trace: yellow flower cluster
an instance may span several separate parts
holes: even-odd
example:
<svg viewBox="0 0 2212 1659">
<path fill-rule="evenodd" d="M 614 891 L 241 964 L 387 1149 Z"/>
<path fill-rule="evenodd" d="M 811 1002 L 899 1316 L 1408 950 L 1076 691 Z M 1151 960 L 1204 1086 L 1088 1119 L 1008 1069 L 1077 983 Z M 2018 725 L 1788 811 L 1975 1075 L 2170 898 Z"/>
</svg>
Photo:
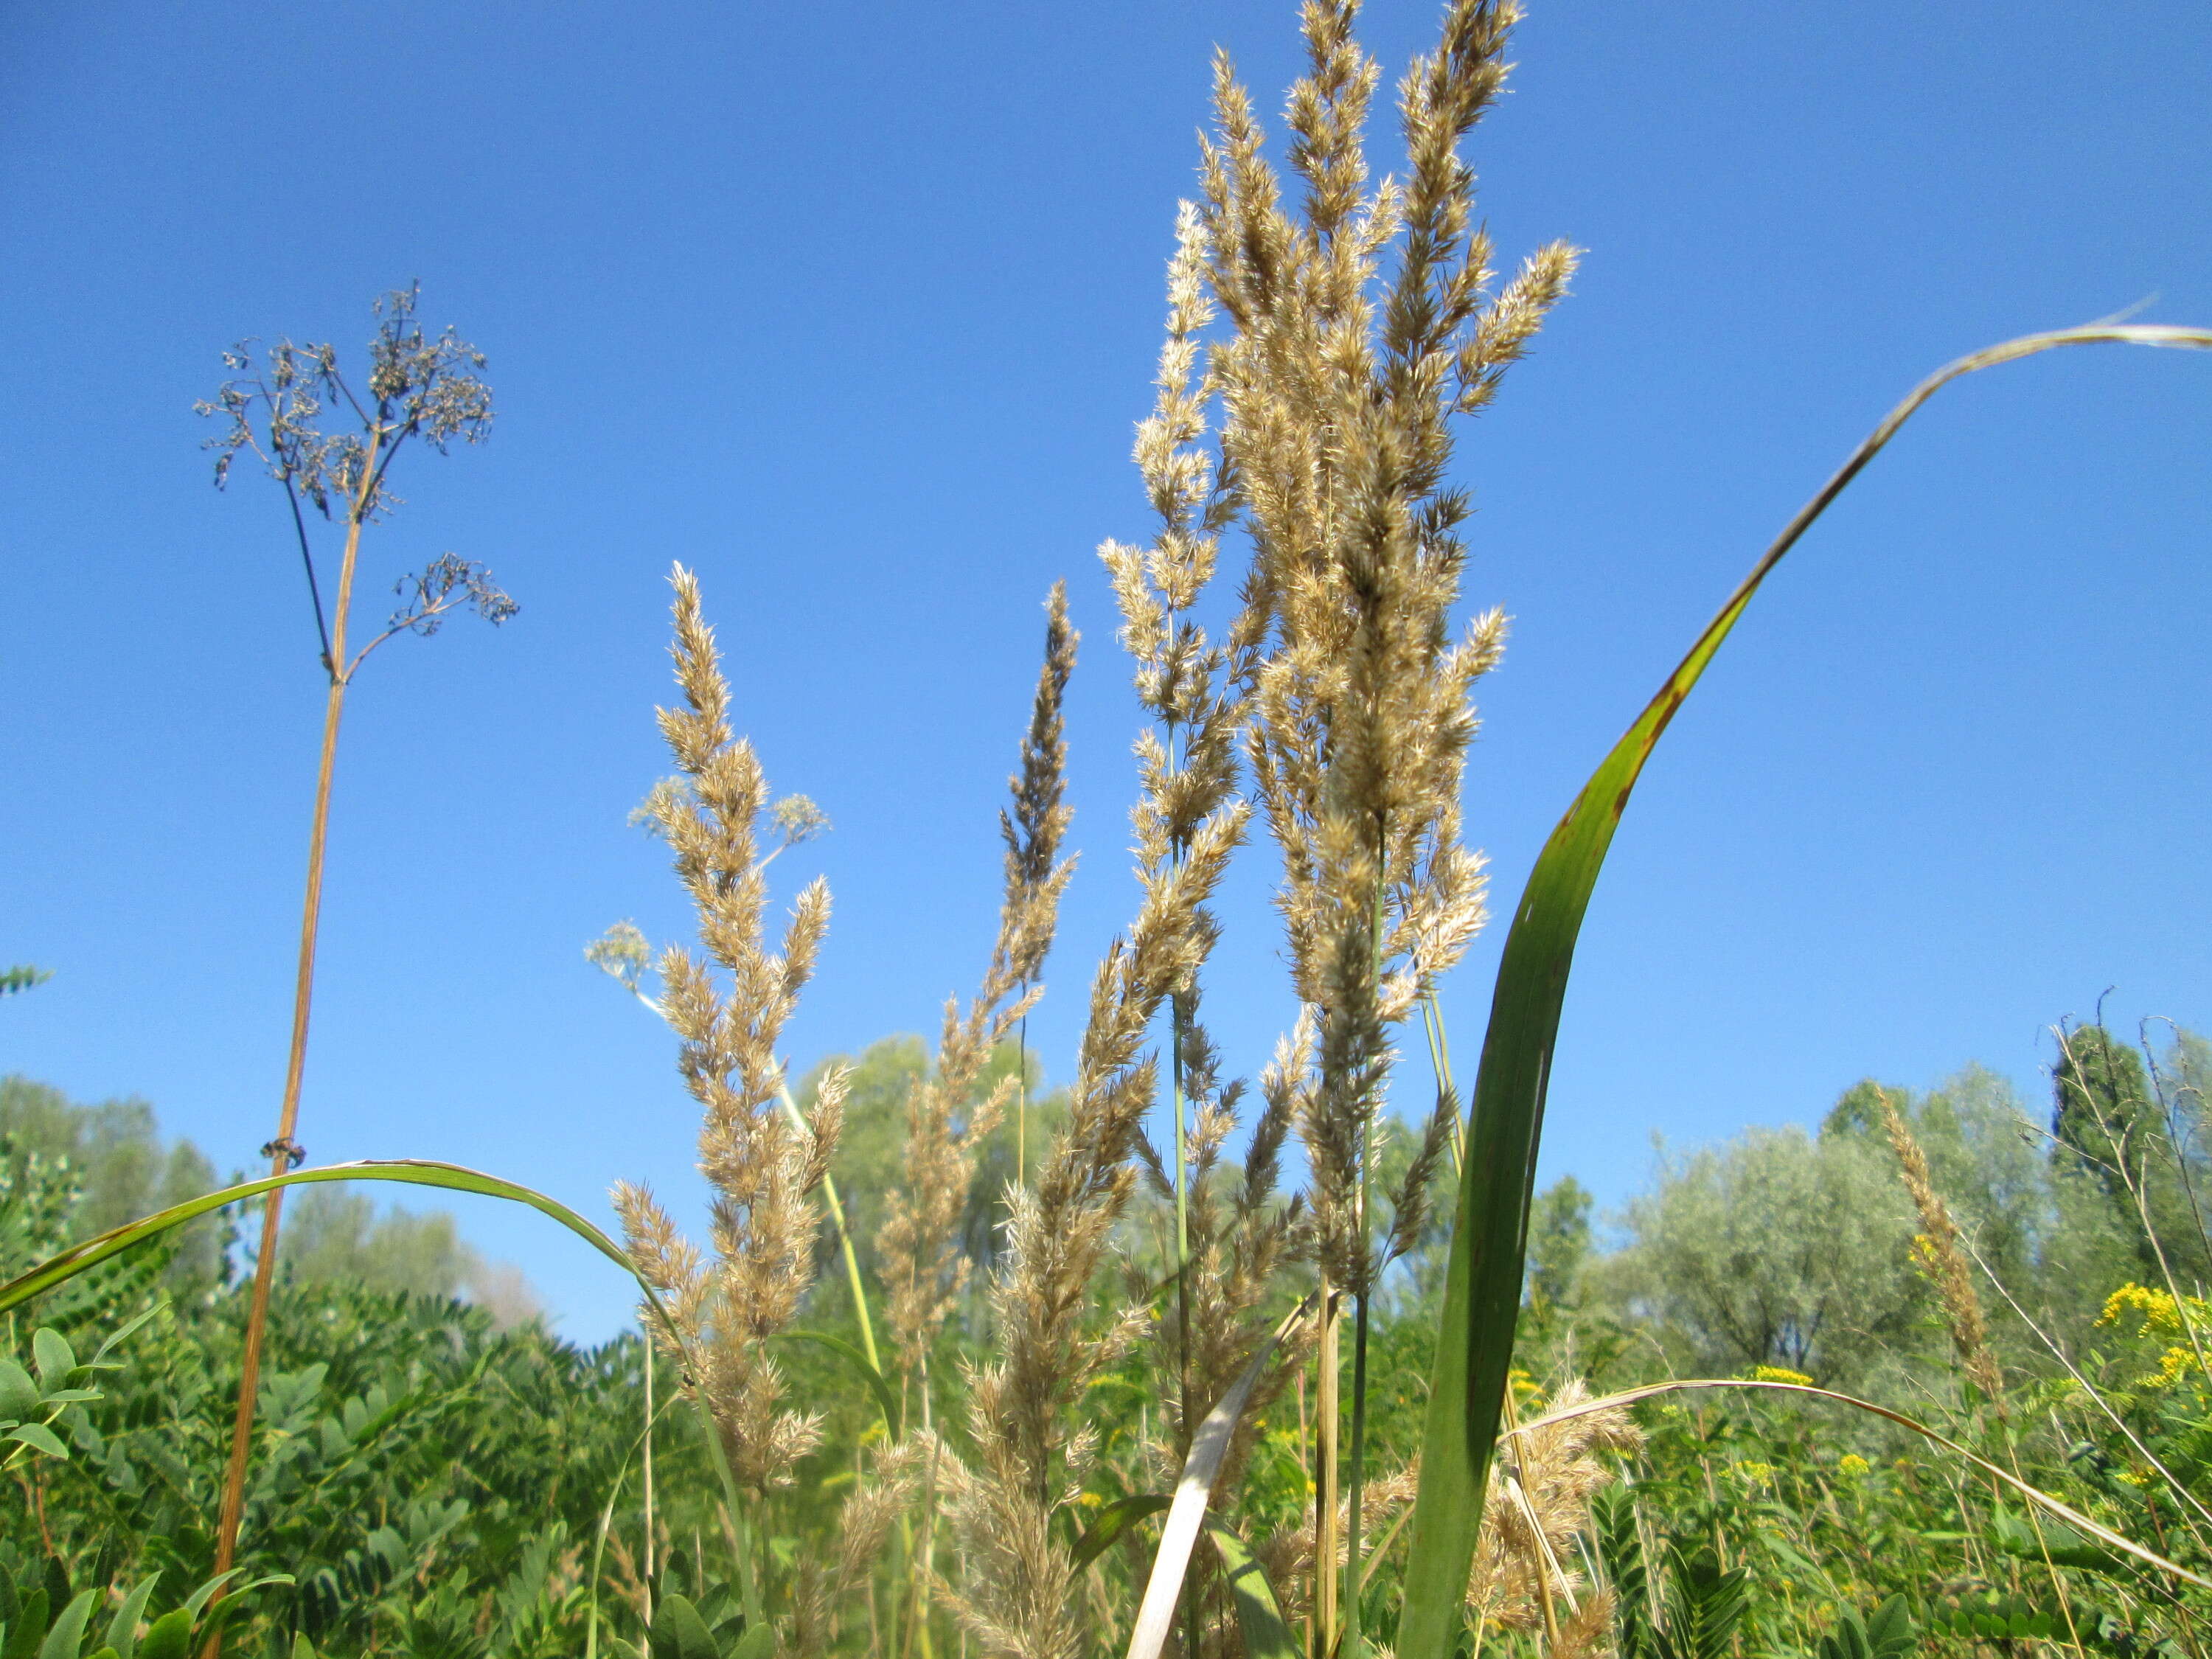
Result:
<svg viewBox="0 0 2212 1659">
<path fill-rule="evenodd" d="M 1788 1383 L 1811 1387 L 1814 1381 L 1810 1376 L 1790 1369 L 1777 1366 L 1761 1364 L 1754 1367 L 1749 1375 L 1751 1381 Z"/>
<path fill-rule="evenodd" d="M 2185 1322 L 2196 1325 L 2212 1315 L 2212 1304 L 2199 1297 L 2187 1297 L 2179 1304 L 2172 1293 L 2130 1282 L 2110 1294 L 2096 1322 L 2099 1327 L 2117 1326 L 2129 1315 L 2136 1316 L 2136 1335 L 2179 1335 L 2185 1330 Z"/>
<path fill-rule="evenodd" d="M 1838 1461 L 1838 1474 L 1846 1480 L 1856 1480 L 1869 1473 L 1871 1466 L 1868 1460 L 1854 1453 L 1846 1453 Z"/>
<path fill-rule="evenodd" d="M 1774 1465 L 1754 1461 L 1740 1461 L 1731 1465 L 1731 1473 L 1753 1485 L 1762 1485 L 1771 1481 L 1776 1472 Z"/>
<path fill-rule="evenodd" d="M 2189 1335 L 2212 1318 L 2212 1303 L 2193 1297 L 2177 1299 L 2171 1292 L 2129 1282 L 2109 1296 L 2095 1323 L 2100 1328 L 2118 1327 L 2132 1320 L 2136 1336 L 2168 1338 L 2169 1341 L 2154 1370 L 2135 1379 L 2134 1388 L 2158 1391 L 2172 1388 L 2202 1369 L 2194 1345 L 2174 1343 L 2170 1339 Z"/>
<path fill-rule="evenodd" d="M 2170 1346 L 2161 1356 L 2158 1369 L 2136 1379 L 2136 1388 L 2149 1389 L 2161 1389 L 2172 1387 L 2197 1368 L 2196 1356 L 2191 1349 L 2183 1346 Z"/>
</svg>

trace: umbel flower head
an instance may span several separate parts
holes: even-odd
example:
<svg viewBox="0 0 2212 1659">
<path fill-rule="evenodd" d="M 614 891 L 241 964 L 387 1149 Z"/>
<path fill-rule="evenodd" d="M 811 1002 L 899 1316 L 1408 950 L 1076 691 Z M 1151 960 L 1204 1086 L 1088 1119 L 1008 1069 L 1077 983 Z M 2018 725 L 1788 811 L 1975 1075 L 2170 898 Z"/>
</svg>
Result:
<svg viewBox="0 0 2212 1659">
<path fill-rule="evenodd" d="M 240 453 L 251 453 L 279 480 L 329 518 L 333 502 L 364 523 L 397 502 L 384 481 L 392 454 L 406 441 L 417 437 L 444 453 L 456 438 L 473 445 L 488 437 L 493 417 L 491 390 L 481 375 L 486 357 L 449 327 L 432 338 L 416 319 L 419 283 L 386 294 L 374 304 L 379 325 L 370 342 L 367 397 L 356 396 L 340 369 L 336 346 L 281 339 L 268 349 L 265 367 L 254 373 L 253 341 L 241 342 L 223 355 L 226 368 L 235 372 L 196 413 L 228 418 L 227 427 L 203 446 L 215 452 L 216 483 L 223 486 Z M 344 405 L 360 428 L 326 435 L 318 424 L 327 406 Z"/>
</svg>

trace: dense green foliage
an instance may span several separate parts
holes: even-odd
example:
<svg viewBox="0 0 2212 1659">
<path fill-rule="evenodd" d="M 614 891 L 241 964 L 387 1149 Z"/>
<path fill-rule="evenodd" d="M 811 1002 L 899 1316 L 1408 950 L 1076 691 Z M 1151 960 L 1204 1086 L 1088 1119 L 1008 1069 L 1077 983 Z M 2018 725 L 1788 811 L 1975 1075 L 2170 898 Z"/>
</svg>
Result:
<svg viewBox="0 0 2212 1659">
<path fill-rule="evenodd" d="M 2202 1103 L 2212 1049 L 2186 1033 L 2142 1055 L 2094 1027 L 2067 1034 L 2048 1117 L 2038 1121 L 1993 1074 L 1972 1068 L 1925 1095 L 1863 1084 L 1844 1094 L 1817 1131 L 1765 1130 L 1662 1161 L 1651 1188 L 1604 1221 L 1571 1176 L 1540 1194 L 1533 1224 L 1516 1395 L 1524 1420 L 1576 1376 L 1604 1391 L 1679 1375 L 1799 1374 L 1906 1409 L 2186 1567 L 2212 1567 L 2212 1390 L 2198 1353 Z M 702 1609 L 725 1648 L 743 1639 L 709 1474 L 665 1365 L 658 1379 L 651 1572 L 644 1530 L 642 1347 L 629 1338 L 587 1352 L 461 1300 L 393 1289 L 360 1242 L 420 1240 L 426 1272 L 459 1260 L 446 1217 L 376 1223 L 362 1200 L 301 1231 L 306 1261 L 276 1299 L 245 1531 L 246 1580 L 278 1577 L 232 1604 L 232 1652 L 525 1656 L 667 1648 Z M 1911 1646 L 2018 1659 L 2040 1644 L 2196 1659 L 2197 1601 L 2086 1534 L 2043 1517 L 1888 1423 L 1808 1400 L 1705 1394 L 1660 1398 L 1638 1411 L 1645 1441 L 1595 1498 L 1577 1568 L 1615 1598 L 1611 1643 L 1622 1659 L 1705 1659 L 1820 1651 L 1824 1659 L 1893 1659 Z M 23 1499 L 0 1514 L 0 1569 L 15 1632 L 79 1608 L 89 1653 L 135 1589 L 147 1632 L 206 1580 L 244 1307 L 234 1267 L 241 1218 L 77 1280 L 14 1324 L 0 1394 L 33 1390 L 0 1416 L 52 1427 L 11 1441 L 5 1474 Z M 189 1146 L 163 1148 L 142 1102 L 85 1108 L 15 1079 L 0 1092 L 9 1142 L 0 1175 L 0 1265 L 15 1269 L 100 1222 L 208 1177 Z M 788 1343 L 793 1390 L 827 1414 L 829 1436 L 765 1520 L 771 1555 L 784 1563 L 833 1531 L 862 1449 L 883 1433 L 875 1401 L 836 1352 Z M 1961 1230 L 1986 1266 L 1987 1339 L 2005 1381 L 1994 1401 L 1965 1383 L 1922 1228 L 1881 1124 L 1882 1097 L 1899 1109 Z M 1370 1443 L 1380 1469 L 1403 1468 L 1419 1443 L 1440 1243 L 1432 1237 L 1390 1280 L 1373 1344 Z M 895 1038 L 864 1054 L 837 1171 L 858 1230 L 884 1193 L 921 1044 Z M 1249 1537 L 1294 1523 L 1310 1495 L 1304 1394 L 1278 1400 L 1254 1437 L 1238 1513 Z M 1137 1353 L 1095 1395 L 1101 1448 L 1085 1500 L 1098 1513 L 1151 1488 L 1138 1453 L 1149 1358 Z M 1153 1522 L 1141 1504 L 1094 1569 L 1116 1582 L 1140 1574 Z M 1126 1240 L 1138 1295 L 1166 1212 L 1158 1200 L 1133 1210 Z M 849 1329 L 849 1293 L 827 1274 L 801 1326 Z M 983 1352 L 980 1301 L 945 1334 L 948 1362 Z M 1388 1543 L 1369 1600 L 1385 1619 L 1397 1565 Z M 964 1233 L 979 1258 L 992 1247 L 988 1199 Z M 1499 1626 L 1495 1643 L 1524 1648 L 1538 1638 Z M 98 1371 L 77 1364 L 119 1333 Z"/>
</svg>

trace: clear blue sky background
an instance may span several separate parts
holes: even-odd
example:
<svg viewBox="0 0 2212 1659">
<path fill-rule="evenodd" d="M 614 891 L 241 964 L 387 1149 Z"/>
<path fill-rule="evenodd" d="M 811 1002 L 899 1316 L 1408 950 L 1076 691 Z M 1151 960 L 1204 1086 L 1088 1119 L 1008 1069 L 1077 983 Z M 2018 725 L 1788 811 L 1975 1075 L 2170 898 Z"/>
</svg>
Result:
<svg viewBox="0 0 2212 1659">
<path fill-rule="evenodd" d="M 0 959 L 48 965 L 53 981 L 0 1006 L 0 1063 L 89 1098 L 140 1092 L 226 1168 L 252 1163 L 277 1103 L 320 692 L 306 599 L 276 488 L 252 476 L 216 494 L 191 411 L 240 336 L 364 340 L 373 294 L 420 276 L 426 313 L 487 349 L 502 413 L 485 449 L 407 461 L 404 510 L 368 544 L 368 591 L 448 549 L 489 562 L 525 609 L 501 634 L 469 622 L 380 654 L 351 702 L 335 808 L 321 981 L 301 1135 L 315 1158 L 445 1157 L 530 1181 L 598 1214 L 615 1176 L 650 1178 L 697 1216 L 690 1112 L 657 1024 L 583 964 L 581 945 L 626 915 L 665 939 L 687 921 L 659 851 L 623 816 L 658 773 L 667 565 L 696 566 L 773 779 L 822 803 L 836 832 L 777 866 L 833 883 L 833 938 L 790 1044 L 797 1063 L 933 1021 L 983 965 L 999 879 L 993 821 L 1033 678 L 1044 591 L 1065 575 L 1087 641 L 1072 710 L 1081 867 L 1035 1037 L 1063 1079 L 1090 963 L 1133 908 L 1125 830 L 1136 717 L 1093 547 L 1149 530 L 1127 447 L 1147 397 L 1175 199 L 1188 191 L 1211 46 L 1227 45 L 1270 110 L 1297 61 L 1289 0 L 1120 0 L 1107 5 L 115 4 L 0 11 L 0 358 L 9 370 L 0 442 Z M 1923 1086 L 1977 1058 L 2037 1089 L 2046 1024 L 2094 1006 L 2212 1024 L 2206 859 L 2212 359 L 2106 348 L 2014 366 L 1945 393 L 1785 565 L 1666 742 L 1595 897 L 1562 1034 L 1546 1162 L 1617 1201 L 1649 1175 L 1654 1129 L 1679 1143 L 1816 1115 L 1863 1073 Z M 1468 599 L 1517 618 L 1469 781 L 1470 830 L 1494 855 L 1502 909 L 1571 792 L 1771 534 L 1910 383 L 1966 349 L 2156 298 L 2150 320 L 2212 322 L 2212 12 L 2198 3 L 1832 5 L 1541 5 L 1518 39 L 1516 89 L 1474 149 L 1502 252 L 1565 234 L 1591 250 L 1578 293 L 1461 451 L 1480 507 Z M 1210 1016 L 1236 1064 L 1255 1068 L 1289 1012 L 1259 856 L 1239 880 Z M 536 1216 L 485 1205 L 465 1218 L 483 1249 L 524 1261 L 574 1335 L 606 1335 L 626 1316 L 618 1276 Z M 1366 31 L 1392 74 L 1432 30 L 1435 7 L 1380 0 Z M 1475 1050 L 1498 933 L 1446 990 L 1458 1045 Z"/>
</svg>

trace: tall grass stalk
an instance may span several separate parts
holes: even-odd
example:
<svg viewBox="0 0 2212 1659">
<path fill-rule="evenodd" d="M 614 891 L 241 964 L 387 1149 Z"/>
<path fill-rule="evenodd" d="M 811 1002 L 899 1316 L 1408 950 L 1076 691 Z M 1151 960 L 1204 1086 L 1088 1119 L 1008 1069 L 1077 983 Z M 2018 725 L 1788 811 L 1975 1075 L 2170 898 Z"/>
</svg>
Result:
<svg viewBox="0 0 2212 1659">
<path fill-rule="evenodd" d="M 934 1068 L 918 1076 L 908 1092 L 902 1182 L 893 1192 L 879 1241 L 890 1293 L 886 1310 L 903 1376 L 919 1402 L 918 1435 L 927 1446 L 920 1549 L 910 1579 L 911 1627 L 921 1652 L 927 1656 L 937 1546 L 939 1452 L 931 1354 L 937 1337 L 966 1290 L 969 1265 L 957 1231 L 975 1177 L 977 1149 L 1002 1119 L 1006 1098 L 1027 1081 L 1019 1070 L 984 1099 L 975 1096 L 988 1061 L 1044 994 L 1040 975 L 1056 933 L 1059 903 L 1075 866 L 1059 853 L 1073 814 L 1065 799 L 1066 749 L 1062 708 L 1080 637 L 1069 623 L 1064 585 L 1055 585 L 1048 599 L 1045 650 L 1020 754 L 1021 769 L 1010 780 L 1011 807 L 1000 814 L 1005 851 L 1000 927 L 982 984 L 965 1012 L 947 1003 Z"/>
<path fill-rule="evenodd" d="M 829 919 L 829 890 L 818 878 L 800 891 L 778 951 L 769 948 L 763 921 L 769 896 L 759 830 L 770 809 L 767 781 L 750 744 L 731 731 L 729 689 L 692 575 L 676 568 L 673 658 L 684 706 L 660 710 L 660 724 L 682 777 L 654 794 L 651 807 L 698 916 L 703 957 L 672 945 L 659 961 L 664 1014 L 680 1039 L 678 1070 L 702 1111 L 699 1164 L 713 1193 L 712 1261 L 684 1237 L 647 1188 L 621 1182 L 613 1194 L 635 1271 L 667 1301 L 672 1328 L 653 1334 L 684 1366 L 685 1391 L 699 1407 L 709 1452 L 757 1502 L 791 1481 L 793 1468 L 820 1439 L 818 1419 L 783 1405 L 784 1379 L 766 1340 L 787 1328 L 813 1278 L 813 1194 L 823 1180 L 841 1130 L 847 1073 L 833 1066 L 818 1083 L 811 1113 L 796 1127 L 780 1111 L 785 1071 L 775 1046 L 812 969 Z M 754 1545 L 755 1509 L 728 1516 L 740 1590 L 750 1613 L 757 1617 L 772 1567 Z"/>
<path fill-rule="evenodd" d="M 662 1002 L 647 993 L 640 981 L 651 967 L 653 954 L 642 933 L 629 921 L 621 921 L 585 948 L 586 958 L 627 989 L 635 1000 L 657 1018 L 667 1019 Z M 881 1375 L 883 1369 L 868 1292 L 835 1176 L 825 1170 L 822 1182 L 822 1195 L 837 1240 L 862 1351 L 871 1368 Z M 828 821 L 804 796 L 786 798 L 775 817 L 783 838 L 769 859 L 822 831 Z M 797 1133 L 805 1133 L 805 1117 L 791 1093 L 787 1075 L 779 1080 L 778 1102 L 787 1123 Z"/>
<path fill-rule="evenodd" d="M 1389 1036 L 1483 922 L 1481 860 L 1460 842 L 1460 783 L 1474 724 L 1468 693 L 1503 647 L 1504 619 L 1493 612 L 1455 641 L 1450 620 L 1466 555 L 1455 532 L 1469 509 L 1465 492 L 1445 483 L 1454 418 L 1483 408 L 1565 288 L 1576 255 L 1555 243 L 1495 289 L 1489 240 L 1473 222 L 1474 178 L 1459 146 L 1501 91 L 1515 6 L 1471 0 L 1448 8 L 1438 49 L 1417 61 L 1400 87 L 1399 112 L 1410 167 L 1405 179 L 1370 185 L 1364 132 L 1380 71 L 1352 37 L 1355 6 L 1316 0 L 1303 14 L 1310 68 L 1289 97 L 1290 165 L 1305 190 L 1295 213 L 1285 206 L 1249 99 L 1223 64 L 1216 70 L 1216 131 L 1202 167 L 1210 279 L 1235 334 L 1214 348 L 1212 371 L 1225 410 L 1221 444 L 1254 531 L 1255 558 L 1247 591 L 1267 609 L 1267 637 L 1252 672 L 1255 782 L 1284 860 L 1281 896 L 1297 995 L 1317 1012 L 1320 1047 L 1300 1122 L 1310 1165 L 1319 1272 L 1328 1295 L 1320 1356 L 1314 1641 L 1318 1656 L 1364 1644 L 1360 1607 L 1335 1582 L 1358 1586 L 1365 1504 L 1365 1314 L 1378 1273 L 1418 1225 L 1428 1180 L 1452 1138 L 1450 1110 L 1433 1112 L 1382 1248 L 1370 1234 L 1372 1131 L 1392 1066 Z M 1348 1299 L 1353 1326 L 1351 1468 L 1339 1470 L 1339 1334 Z M 1339 1475 L 1350 1499 L 1342 1565 L 1336 1547 Z"/>
<path fill-rule="evenodd" d="M 1911 414 L 1951 378 L 2062 345 L 2106 342 L 2207 349 L 2212 331 L 2103 325 L 2014 340 L 1952 364 L 1915 390 L 1784 531 L 1598 769 L 1548 842 L 1513 914 L 1463 1136 L 1437 987 L 1485 921 L 1485 874 L 1460 817 L 1474 682 L 1499 659 L 1506 628 L 1495 611 L 1455 629 L 1468 501 L 1447 479 L 1456 417 L 1484 409 L 1566 287 L 1577 254 L 1554 243 L 1498 283 L 1460 147 L 1504 87 L 1511 0 L 1452 0 L 1439 46 L 1399 86 L 1403 179 L 1371 179 L 1364 136 L 1380 71 L 1353 40 L 1352 0 L 1306 0 L 1307 70 L 1290 94 L 1287 191 L 1245 91 L 1221 62 L 1197 201 L 1180 213 L 1157 397 L 1135 454 L 1158 526 L 1148 546 L 1103 549 L 1148 722 L 1139 741 L 1138 908 L 1093 977 L 1063 1128 L 1031 1165 L 1024 1031 L 1018 1076 L 985 1091 L 986 1066 L 1035 1003 L 1066 874 L 1060 705 L 1075 643 L 1058 590 L 1011 811 L 999 938 L 976 996 L 947 1006 L 936 1059 L 908 1097 L 902 1182 L 878 1242 L 887 1343 L 879 1355 L 859 1253 L 830 1176 L 847 1078 L 833 1067 L 802 1113 L 777 1049 L 827 928 L 827 889 L 809 884 L 772 949 L 766 870 L 798 836 L 730 720 L 731 692 L 690 574 L 676 571 L 675 656 L 683 705 L 660 713 L 680 772 L 649 804 L 698 915 L 701 955 L 671 949 L 658 965 L 714 1200 L 707 1245 L 694 1245 L 642 1188 L 617 1188 L 627 1249 L 549 1200 L 471 1173 L 423 1165 L 290 1170 L 325 810 L 319 805 L 294 1057 L 274 1176 L 95 1241 L 0 1288 L 0 1311 L 214 1204 L 354 1174 L 499 1194 L 556 1214 L 638 1275 L 651 1331 L 697 1409 L 751 1634 L 808 1659 L 835 1644 L 842 1606 L 874 1584 L 896 1521 L 905 1541 L 885 1644 L 928 1656 L 933 1609 L 994 1659 L 1077 1659 L 1121 1611 L 1099 1599 L 1101 1540 L 1072 1524 L 1103 1457 L 1177 1489 L 1125 1494 L 1115 1527 L 1168 1510 L 1130 1652 L 1151 1659 L 1180 1627 L 1185 1659 L 1211 1659 L 1304 1614 L 1312 1659 L 1363 1659 L 1370 1644 L 1364 1601 L 1401 1526 L 1407 1543 L 1400 1617 L 1373 1632 L 1406 1659 L 1443 1659 L 1492 1623 L 1573 1659 L 1603 1647 L 1608 1594 L 1579 1594 L 1567 1565 L 1628 1407 L 1669 1394 L 1758 1389 L 1869 1412 L 1957 1457 L 1961 1471 L 2147 1568 L 2211 1589 L 2212 1580 L 2033 1486 L 2011 1452 L 1813 1384 L 1693 1378 L 1587 1401 L 1571 1387 L 1524 1422 L 1510 1395 L 1533 1181 L 1552 1057 L 1578 930 L 1626 803 L 1661 737 L 1768 573 Z M 836 1224 L 865 1352 L 890 1440 L 856 1464 L 833 1547 L 774 1547 L 788 1487 L 823 1430 L 771 1357 L 789 1328 L 814 1277 L 820 1191 Z M 1259 1082 L 1265 1105 L 1233 1194 L 1219 1176 L 1239 1098 L 1200 1018 L 1203 972 L 1221 931 L 1211 907 L 1257 805 L 1273 839 L 1297 1022 Z M 285 483 L 304 534 L 302 501 L 346 520 L 320 799 L 325 805 L 343 691 L 355 550 L 398 441 L 371 419 L 362 439 L 323 440 L 313 393 L 339 385 L 328 352 L 291 349 L 269 380 L 227 386 L 218 408 Z M 1422 1233 L 1432 1178 L 1449 1152 L 1461 1177 L 1418 1468 L 1381 1464 L 1370 1328 L 1382 1275 Z M 1313 1512 L 1275 1539 L 1242 1539 L 1226 1514 L 1257 1412 L 1315 1362 Z M 1000 1251 L 974 1322 L 994 1346 L 963 1374 L 947 1375 L 938 1345 L 967 1291 L 958 1226 L 976 1177 L 976 1148 L 1013 1097 L 1018 1164 Z M 1887 1122 L 1924 1229 L 1961 1370 L 2008 1426 L 1960 1234 L 1899 1115 Z M 1402 1026 L 1420 1012 L 1437 1097 L 1405 1178 L 1382 1193 L 1377 1133 Z M 1106 1288 L 1140 1175 L 1174 1214 L 1172 1334 L 1152 1272 L 1121 1306 Z M 1134 1409 L 1135 1446 L 1103 1448 L 1093 1393 L 1148 1334 L 1152 1384 Z M 419 580 L 417 603 L 368 648 L 465 600 L 492 615 L 505 598 L 463 567 Z M 1227 532 L 1252 540 L 1238 603 L 1217 635 L 1197 620 Z M 1298 1201 L 1275 1197 L 1279 1150 L 1295 1127 L 1312 1175 Z M 2124 1153 L 2115 1178 L 2154 1236 L 2149 1165 Z M 2176 1480 L 2177 1508 L 2201 1550 L 2203 1504 Z M 1717 1477 L 1704 1468 L 1715 1551 L 1726 1560 Z M 1218 1560 L 1196 1553 L 1209 1508 L 1226 1535 Z M 1170 1110 L 1173 1170 L 1145 1130 Z M 2157 1261 L 2182 1321 L 2194 1319 L 2162 1249 Z M 1285 1568 L 1262 1596 L 1247 1571 L 1265 1558 Z M 2097 1400 L 2166 1480 L 2121 1408 Z M 276 1251 L 271 1201 L 256 1308 Z"/>
<path fill-rule="evenodd" d="M 455 439 L 475 444 L 488 435 L 492 418 L 490 389 L 478 374 L 485 358 L 448 329 L 433 340 L 415 319 L 418 294 L 410 287 L 380 299 L 365 386 L 357 393 L 340 368 L 334 347 L 278 341 L 259 368 L 245 343 L 223 356 L 233 375 L 197 411 L 226 424 L 204 447 L 215 451 L 216 484 L 223 486 L 240 453 L 252 455 L 283 488 L 313 607 L 327 690 L 313 808 L 286 1076 L 275 1135 L 262 1149 L 277 1176 L 305 1160 L 297 1130 L 316 963 L 331 795 L 344 699 L 356 674 L 376 647 L 400 633 L 434 634 L 450 611 L 467 607 L 496 626 L 518 610 L 482 566 L 447 555 L 397 586 L 406 603 L 356 651 L 349 648 L 362 532 L 397 502 L 386 483 L 395 458 L 413 440 L 444 453 Z M 236 1552 L 268 1304 L 279 1246 L 283 1188 L 270 1190 L 264 1202 L 218 1528 L 216 1572 L 228 1571 Z M 308 511 L 343 526 L 335 594 L 326 617 L 308 522 Z M 355 421 L 352 428 L 327 434 L 319 423 L 325 408 L 340 403 Z"/>
</svg>

